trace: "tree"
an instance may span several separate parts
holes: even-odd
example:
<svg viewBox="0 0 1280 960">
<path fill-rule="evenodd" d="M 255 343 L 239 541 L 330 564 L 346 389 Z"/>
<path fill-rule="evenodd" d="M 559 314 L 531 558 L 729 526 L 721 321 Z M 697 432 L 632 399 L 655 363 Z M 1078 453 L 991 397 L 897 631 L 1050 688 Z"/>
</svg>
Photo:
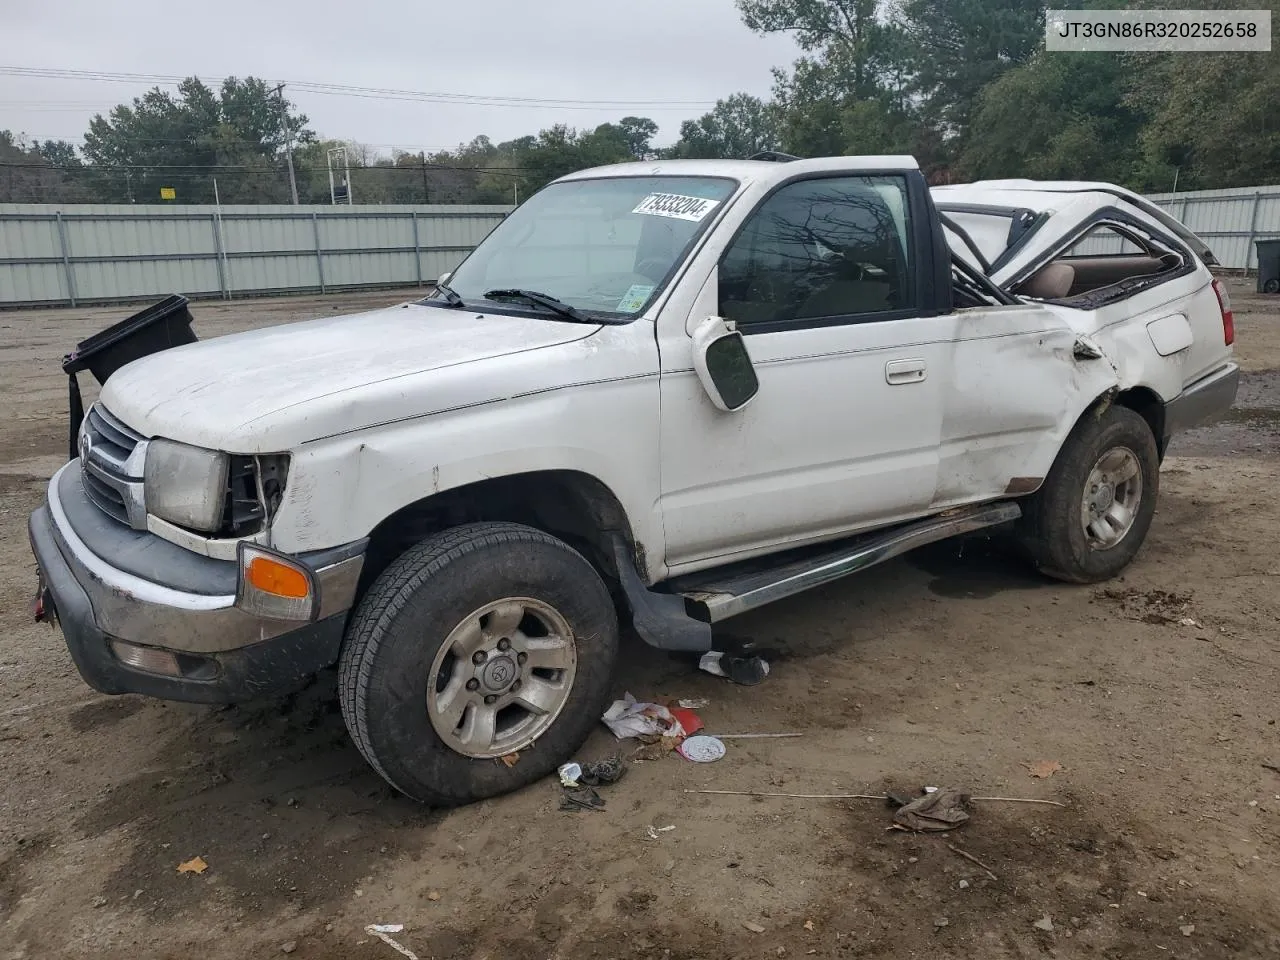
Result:
<svg viewBox="0 0 1280 960">
<path fill-rule="evenodd" d="M 1270 53 L 1204 53 L 1194 55 L 1194 69 L 1187 68 L 1187 54 L 1157 54 L 1134 57 L 1140 63 L 1131 85 L 1130 103 L 1150 118 L 1139 137 L 1143 160 L 1138 186 L 1154 190 L 1170 190 L 1176 172 L 1178 189 L 1218 188 L 1276 182 L 1280 175 L 1280 62 Z"/>
<path fill-rule="evenodd" d="M 1045 0 L 903 0 L 902 9 L 906 42 L 903 48 L 913 92 L 921 96 L 923 112 L 933 124 L 948 135 L 964 136 L 975 101 L 980 91 L 1008 70 L 1027 61 L 1043 43 Z"/>
<path fill-rule="evenodd" d="M 1128 104 L 1126 85 L 1133 69 L 1124 57 L 1106 53 L 1041 53 L 1024 65 L 1016 68 L 984 88 L 977 100 L 960 165 L 965 174 L 976 178 L 1023 177 L 1046 179 L 1087 179 L 1131 183 L 1137 169 L 1142 115 Z"/>
<path fill-rule="evenodd" d="M 0 130 L 0 202 L 21 202 L 60 203 L 81 201 L 87 198 L 80 182 L 82 166 L 73 146 L 63 141 L 30 141 L 7 130 Z"/>
<path fill-rule="evenodd" d="M 845 96 L 855 99 L 872 98 L 884 90 L 887 79 L 895 74 L 897 66 L 893 59 L 899 48 L 892 39 L 899 31 L 898 27 L 878 17 L 878 0 L 737 0 L 737 6 L 747 27 L 759 33 L 790 33 L 813 62 L 838 75 Z"/>
<path fill-rule="evenodd" d="M 106 118 L 99 114 L 91 120 L 83 151 L 96 193 L 104 200 L 156 202 L 162 186 L 174 186 L 182 203 L 213 202 L 213 180 L 216 176 L 222 201 L 288 202 L 289 194 L 283 154 L 287 138 L 282 127 L 286 124 L 296 144 L 304 145 L 315 139 L 304 116 L 291 111 L 290 105 L 260 78 L 227 79 L 217 94 L 193 76 L 179 84 L 176 96 L 156 87 L 128 105 L 114 107 Z"/>
<path fill-rule="evenodd" d="M 627 117 L 617 124 L 602 124 L 590 131 L 578 131 L 561 123 L 542 131 L 535 137 L 525 137 L 508 144 L 512 158 L 520 170 L 520 189 L 523 196 L 566 174 L 590 167 L 641 159 L 653 154 L 648 142 L 657 131 L 657 125 L 647 118 Z"/>
<path fill-rule="evenodd" d="M 909 95 L 909 43 L 902 27 L 881 16 L 878 0 L 736 0 L 746 25 L 760 33 L 789 32 L 807 55 L 796 60 L 790 73 L 775 69 L 774 108 L 782 150 L 804 156 L 927 150 L 921 161 L 931 167 L 939 165 L 939 141 L 923 123 Z"/>
<path fill-rule="evenodd" d="M 652 159 L 654 152 L 651 145 L 652 138 L 658 133 L 658 124 L 649 118 L 629 116 L 623 118 L 617 125 L 632 157 L 636 160 L 643 160 Z"/>
<path fill-rule="evenodd" d="M 679 141 L 666 152 L 673 158 L 745 158 L 762 151 L 779 149 L 780 141 L 777 109 L 750 94 L 738 93 L 717 102 L 713 110 L 696 120 L 686 120 L 681 124 Z"/>
</svg>

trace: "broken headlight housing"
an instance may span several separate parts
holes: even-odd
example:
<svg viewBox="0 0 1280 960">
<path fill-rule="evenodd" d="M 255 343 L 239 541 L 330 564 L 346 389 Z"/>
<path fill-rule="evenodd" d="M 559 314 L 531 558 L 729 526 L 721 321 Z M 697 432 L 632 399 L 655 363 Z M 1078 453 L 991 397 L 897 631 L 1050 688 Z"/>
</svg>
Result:
<svg viewBox="0 0 1280 960">
<path fill-rule="evenodd" d="M 281 500 L 287 472 L 288 458 L 284 455 L 257 456 L 229 454 L 158 438 L 149 444 L 144 471 L 144 494 L 147 513 L 189 530 L 222 537 L 241 537 L 260 531 L 274 514 Z"/>
</svg>

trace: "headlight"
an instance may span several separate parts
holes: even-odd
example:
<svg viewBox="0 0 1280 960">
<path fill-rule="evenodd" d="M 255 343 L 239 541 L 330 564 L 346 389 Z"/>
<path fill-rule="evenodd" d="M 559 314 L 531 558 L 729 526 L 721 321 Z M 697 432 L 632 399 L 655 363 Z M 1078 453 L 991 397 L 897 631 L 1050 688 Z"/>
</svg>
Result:
<svg viewBox="0 0 1280 960">
<path fill-rule="evenodd" d="M 144 472 L 145 507 L 148 513 L 183 527 L 204 532 L 215 532 L 221 527 L 226 507 L 230 459 L 227 454 L 162 439 L 151 441 L 147 450 Z"/>
</svg>

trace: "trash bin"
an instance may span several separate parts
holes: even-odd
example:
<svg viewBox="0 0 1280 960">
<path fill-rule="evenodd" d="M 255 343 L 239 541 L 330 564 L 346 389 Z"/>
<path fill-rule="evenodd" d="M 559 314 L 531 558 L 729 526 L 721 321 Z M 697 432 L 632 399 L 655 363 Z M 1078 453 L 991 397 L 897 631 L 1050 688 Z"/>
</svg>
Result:
<svg viewBox="0 0 1280 960">
<path fill-rule="evenodd" d="M 1271 294 L 1280 293 L 1280 239 L 1255 240 L 1258 264 L 1258 277 L 1257 292 Z"/>
<path fill-rule="evenodd" d="M 72 460 L 78 455 L 77 437 L 83 417 L 82 401 L 76 374 L 87 369 L 100 384 L 104 384 L 111 374 L 131 361 L 171 347 L 196 342 L 197 338 L 191 328 L 192 318 L 186 297 L 177 294 L 171 296 L 80 342 L 74 351 L 64 357 L 62 367 L 69 379 L 70 434 L 69 451 Z"/>
</svg>

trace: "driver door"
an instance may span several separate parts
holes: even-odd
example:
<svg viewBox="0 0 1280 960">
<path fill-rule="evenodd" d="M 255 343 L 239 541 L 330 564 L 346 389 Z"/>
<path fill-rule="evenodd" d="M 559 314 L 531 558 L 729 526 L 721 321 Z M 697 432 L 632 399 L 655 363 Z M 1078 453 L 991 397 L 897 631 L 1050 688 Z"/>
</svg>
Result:
<svg viewBox="0 0 1280 960">
<path fill-rule="evenodd" d="M 659 325 L 662 420 L 662 509 L 669 569 L 674 574 L 902 520 L 926 512 L 936 493 L 944 389 L 950 374 L 954 318 L 925 311 L 925 281 L 933 275 L 910 228 L 924 193 L 909 190 L 905 174 L 824 176 L 784 183 L 761 201 L 711 268 L 691 314 Z M 689 330 L 711 313 L 723 316 L 742 332 L 759 380 L 759 394 L 742 410 L 727 413 L 713 406 L 693 371 Z"/>
</svg>

